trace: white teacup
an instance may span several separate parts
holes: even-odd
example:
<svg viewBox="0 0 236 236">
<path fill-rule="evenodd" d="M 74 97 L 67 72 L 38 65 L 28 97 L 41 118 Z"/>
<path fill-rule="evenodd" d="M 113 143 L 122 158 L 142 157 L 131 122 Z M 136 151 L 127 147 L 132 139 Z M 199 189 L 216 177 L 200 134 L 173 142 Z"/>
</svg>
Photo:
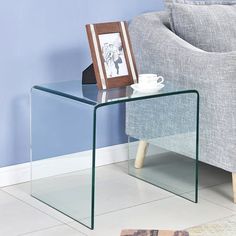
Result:
<svg viewBox="0 0 236 236">
<path fill-rule="evenodd" d="M 164 78 L 162 76 L 158 76 L 155 74 L 140 74 L 139 77 L 139 82 L 138 84 L 144 88 L 150 88 L 155 87 L 163 83 L 164 82 Z"/>
</svg>

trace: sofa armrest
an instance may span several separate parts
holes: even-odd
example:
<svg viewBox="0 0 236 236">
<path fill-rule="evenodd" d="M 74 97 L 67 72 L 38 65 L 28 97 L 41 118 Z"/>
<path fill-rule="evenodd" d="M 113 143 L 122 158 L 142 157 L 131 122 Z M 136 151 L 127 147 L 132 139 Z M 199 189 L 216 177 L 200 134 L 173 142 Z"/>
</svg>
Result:
<svg viewBox="0 0 236 236">
<path fill-rule="evenodd" d="M 208 79 L 204 77 L 207 71 L 213 73 L 211 77 L 216 76 L 218 77 L 217 82 L 222 82 L 234 77 L 236 74 L 236 52 L 222 53 L 207 52 L 193 46 L 179 37 L 166 26 L 168 17 L 168 14 L 164 12 L 155 12 L 138 16 L 130 23 L 129 30 L 132 44 L 139 72 L 142 73 L 150 73 L 154 72 L 164 76 L 168 79 L 172 80 L 172 77 L 179 80 L 178 76 L 188 78 L 189 81 L 193 76 L 196 80 L 196 75 L 200 76 L 199 77 L 198 81 Z"/>
</svg>

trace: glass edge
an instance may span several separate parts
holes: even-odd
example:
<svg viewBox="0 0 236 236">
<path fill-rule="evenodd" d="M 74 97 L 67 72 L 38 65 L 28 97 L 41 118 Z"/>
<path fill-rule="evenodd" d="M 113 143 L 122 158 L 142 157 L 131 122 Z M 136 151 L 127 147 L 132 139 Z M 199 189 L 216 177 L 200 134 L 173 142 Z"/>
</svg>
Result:
<svg viewBox="0 0 236 236">
<path fill-rule="evenodd" d="M 56 95 L 70 99 L 77 101 L 82 102 L 89 105 L 93 105 L 93 106 L 97 105 L 97 103 L 93 101 L 84 99 L 82 98 L 71 95 L 65 93 L 50 89 L 39 86 L 33 86 L 31 90 L 35 89 L 38 90 L 45 92 L 46 92 Z"/>
<path fill-rule="evenodd" d="M 91 227 L 92 231 L 94 229 L 95 219 L 94 220 L 95 214 L 95 188 L 96 182 L 95 184 L 96 178 L 96 137 L 97 133 L 96 130 L 97 126 L 96 124 L 97 120 L 96 119 L 97 115 L 97 111 L 96 107 L 94 107 L 93 114 L 93 141 L 92 162 L 92 174 L 91 197 Z"/>
<path fill-rule="evenodd" d="M 148 95 L 140 97 L 134 98 L 127 98 L 119 100 L 106 102 L 102 103 L 98 103 L 91 100 L 87 100 L 82 98 L 71 95 L 65 93 L 50 89 L 46 88 L 36 85 L 31 88 L 31 93 L 33 89 L 34 89 L 46 92 L 60 96 L 74 100 L 85 103 L 91 105 L 95 106 L 96 108 L 104 106 L 122 103 L 128 102 L 141 100 L 154 98 L 158 97 L 162 97 L 174 95 L 190 93 L 195 93 L 199 95 L 198 91 L 193 89 L 189 90 L 181 90 L 179 91 L 169 92 L 161 94 L 156 94 Z"/>
<path fill-rule="evenodd" d="M 196 117 L 197 115 L 196 124 L 196 163 L 195 180 L 195 203 L 198 203 L 198 192 L 199 176 L 199 140 L 200 142 L 199 137 L 200 127 L 199 123 L 200 119 L 200 96 L 198 92 L 199 91 L 196 91 L 197 97 L 197 112 Z"/>
<path fill-rule="evenodd" d="M 29 96 L 30 100 L 29 98 L 30 105 L 30 109 L 29 113 L 30 117 L 30 134 L 29 132 L 30 138 L 30 193 L 32 196 L 32 187 L 33 175 L 32 171 L 33 165 L 32 167 L 33 163 L 33 159 L 32 144 L 32 96 L 33 88 L 31 88 Z"/>
<path fill-rule="evenodd" d="M 95 109 L 98 109 L 100 107 L 111 105 L 122 103 L 130 102 L 135 101 L 150 99 L 160 97 L 170 96 L 174 95 L 183 94 L 192 93 L 196 93 L 198 97 L 199 95 L 199 94 L 197 90 L 181 90 L 183 91 L 178 91 L 165 93 L 161 94 L 154 94 L 140 97 L 124 99 L 120 100 L 113 101 L 102 103 L 97 104 L 95 105 Z"/>
</svg>

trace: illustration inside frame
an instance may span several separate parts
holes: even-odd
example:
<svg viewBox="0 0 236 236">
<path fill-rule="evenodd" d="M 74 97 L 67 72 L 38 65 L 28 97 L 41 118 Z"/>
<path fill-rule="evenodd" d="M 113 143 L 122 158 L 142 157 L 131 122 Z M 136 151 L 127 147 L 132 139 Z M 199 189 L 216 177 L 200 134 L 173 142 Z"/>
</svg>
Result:
<svg viewBox="0 0 236 236">
<path fill-rule="evenodd" d="M 120 33 L 109 33 L 107 34 L 101 34 L 97 37 L 99 37 L 99 41 L 102 52 L 102 58 L 104 65 L 107 79 L 110 79 L 115 77 L 126 76 L 128 75 L 128 69 L 126 59 L 124 53 L 124 47 L 123 47 Z"/>
</svg>

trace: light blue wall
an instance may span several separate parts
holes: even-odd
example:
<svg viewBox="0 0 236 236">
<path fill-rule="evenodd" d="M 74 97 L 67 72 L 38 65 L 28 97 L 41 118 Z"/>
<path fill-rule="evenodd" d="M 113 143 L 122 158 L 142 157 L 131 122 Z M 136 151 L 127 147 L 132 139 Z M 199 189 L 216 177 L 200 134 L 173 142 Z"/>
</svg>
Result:
<svg viewBox="0 0 236 236">
<path fill-rule="evenodd" d="M 57 81 L 79 79 L 81 78 L 81 72 L 90 62 L 90 58 L 88 45 L 84 27 L 85 23 L 90 23 L 119 20 L 128 20 L 138 14 L 143 12 L 159 10 L 163 8 L 163 3 L 159 0 L 88 0 L 84 1 L 80 0 L 1 0 L 0 5 L 0 81 L 0 167 L 23 163 L 29 161 L 29 92 L 32 85 Z"/>
</svg>

